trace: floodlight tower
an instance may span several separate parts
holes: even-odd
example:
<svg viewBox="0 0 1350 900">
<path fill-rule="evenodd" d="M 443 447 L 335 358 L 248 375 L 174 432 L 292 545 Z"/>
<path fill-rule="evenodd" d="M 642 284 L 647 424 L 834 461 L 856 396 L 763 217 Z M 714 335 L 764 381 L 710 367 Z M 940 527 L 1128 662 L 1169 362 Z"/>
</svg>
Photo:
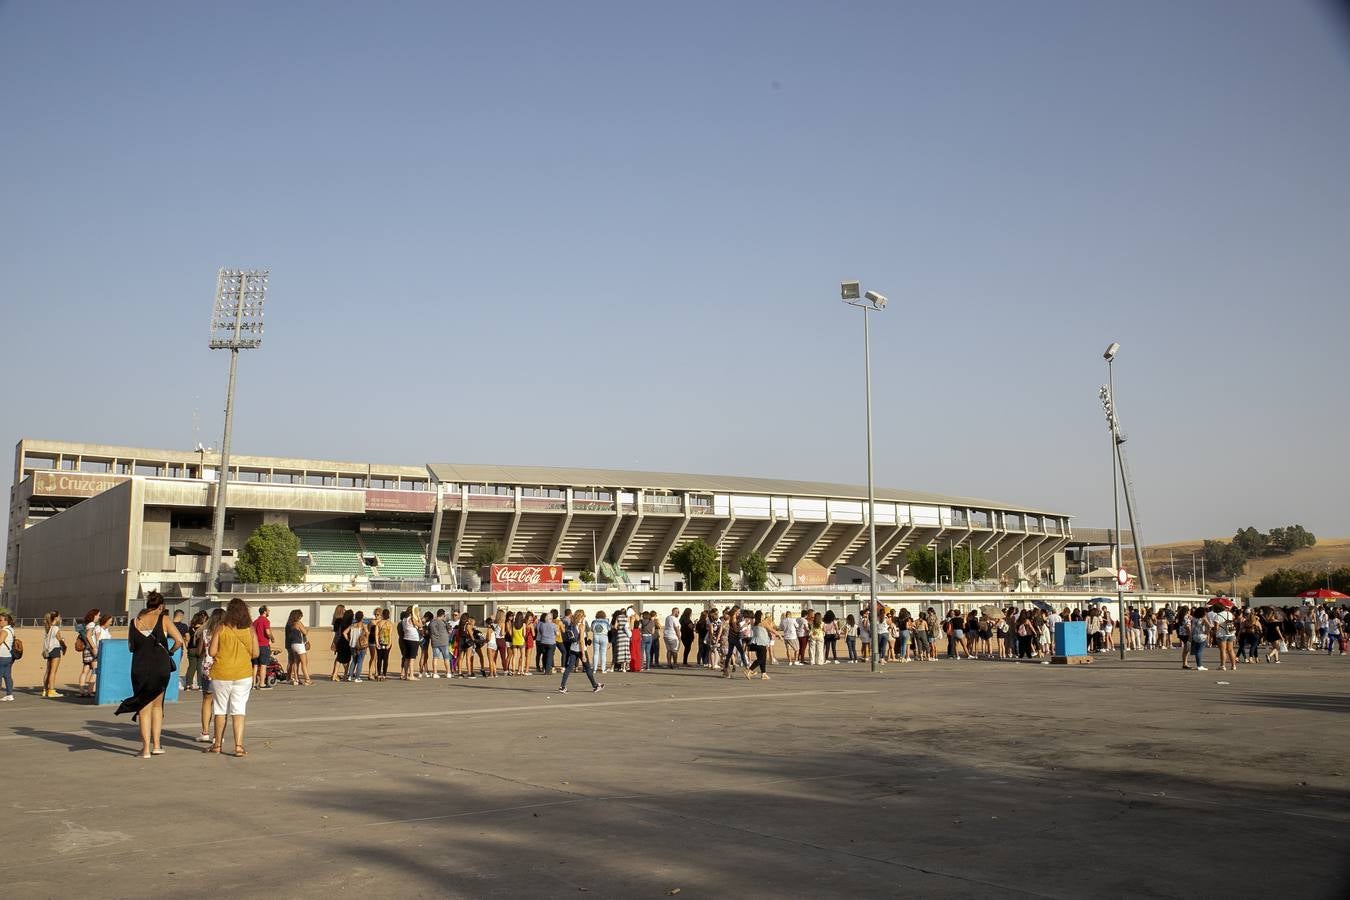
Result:
<svg viewBox="0 0 1350 900">
<path fill-rule="evenodd" d="M 1119 342 L 1112 342 L 1102 354 L 1108 369 L 1108 383 L 1100 389 L 1099 394 L 1111 436 L 1113 457 L 1113 497 L 1115 525 L 1115 564 L 1119 573 L 1125 572 L 1121 552 L 1119 508 L 1119 494 L 1122 488 L 1125 496 L 1127 515 L 1131 529 L 1139 581 L 1143 597 L 1147 597 L 1150 591 L 1148 573 L 1143 560 L 1141 540 L 1135 519 L 1132 487 L 1125 464 L 1123 446 L 1125 438 L 1121 431 L 1114 396 L 1113 364 L 1120 348 Z M 1124 579 L 1118 574 L 1117 580 L 1119 621 L 1116 626 L 1121 632 L 1120 654 L 1122 661 L 1125 657 L 1124 630 L 1127 626 L 1124 609 Z M 1121 484 L 1117 488 L 1117 476 Z"/>
<path fill-rule="evenodd" d="M 230 350 L 230 359 L 220 463 L 218 468 L 213 527 L 213 541 L 207 588 L 208 592 L 218 591 L 226 508 L 226 497 L 230 460 L 230 447 L 238 355 L 240 350 L 260 348 L 262 341 L 264 306 L 269 270 L 240 270 L 220 269 L 211 322 L 209 348 Z"/>
<path fill-rule="evenodd" d="M 879 644 L 878 633 L 880 618 L 877 602 L 877 576 L 874 485 L 873 478 L 873 454 L 871 398 L 869 312 L 884 310 L 888 302 L 885 296 L 870 290 L 860 297 L 860 286 L 857 281 L 841 282 L 841 301 L 864 311 L 864 348 L 868 506 L 869 550 L 869 615 L 870 667 L 873 672 L 878 671 L 877 653 Z"/>
</svg>

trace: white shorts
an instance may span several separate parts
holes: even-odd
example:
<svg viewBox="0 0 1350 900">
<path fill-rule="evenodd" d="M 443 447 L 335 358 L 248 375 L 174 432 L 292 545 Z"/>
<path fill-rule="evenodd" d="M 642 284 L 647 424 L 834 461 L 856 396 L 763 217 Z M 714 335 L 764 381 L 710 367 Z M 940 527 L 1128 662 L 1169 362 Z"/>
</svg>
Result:
<svg viewBox="0 0 1350 900">
<path fill-rule="evenodd" d="M 289 651 L 294 655 L 303 655 L 307 652 L 304 643 L 294 643 L 289 646 Z"/>
<path fill-rule="evenodd" d="M 213 716 L 244 716 L 253 681 L 251 677 L 233 681 L 212 680 L 212 704 Z"/>
</svg>

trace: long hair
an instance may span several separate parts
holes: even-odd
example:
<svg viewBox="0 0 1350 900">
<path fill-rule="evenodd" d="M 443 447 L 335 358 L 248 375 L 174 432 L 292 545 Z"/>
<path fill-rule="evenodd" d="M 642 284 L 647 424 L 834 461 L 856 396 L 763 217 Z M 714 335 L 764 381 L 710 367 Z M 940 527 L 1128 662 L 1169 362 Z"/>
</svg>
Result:
<svg viewBox="0 0 1350 900">
<path fill-rule="evenodd" d="M 253 621 L 246 604 L 242 599 L 235 597 L 228 602 L 224 615 L 223 624 L 228 627 L 242 629 L 251 627 Z"/>
<path fill-rule="evenodd" d="M 215 633 L 220 627 L 226 612 L 221 608 L 217 608 L 209 614 L 206 624 L 205 632 L 208 636 Z"/>
<path fill-rule="evenodd" d="M 299 609 L 293 609 L 289 615 L 286 625 L 289 627 L 300 621 L 303 616 L 303 611 Z"/>
</svg>

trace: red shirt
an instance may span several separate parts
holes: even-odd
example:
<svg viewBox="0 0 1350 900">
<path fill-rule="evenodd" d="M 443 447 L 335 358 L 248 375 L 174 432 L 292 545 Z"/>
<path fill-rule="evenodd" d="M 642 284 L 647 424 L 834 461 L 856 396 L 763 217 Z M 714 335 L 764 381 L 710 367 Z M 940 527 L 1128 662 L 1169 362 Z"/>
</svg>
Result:
<svg viewBox="0 0 1350 900">
<path fill-rule="evenodd" d="M 254 629 L 260 647 L 271 645 L 268 636 L 270 629 L 270 621 L 264 616 L 261 615 L 254 620 Z"/>
</svg>

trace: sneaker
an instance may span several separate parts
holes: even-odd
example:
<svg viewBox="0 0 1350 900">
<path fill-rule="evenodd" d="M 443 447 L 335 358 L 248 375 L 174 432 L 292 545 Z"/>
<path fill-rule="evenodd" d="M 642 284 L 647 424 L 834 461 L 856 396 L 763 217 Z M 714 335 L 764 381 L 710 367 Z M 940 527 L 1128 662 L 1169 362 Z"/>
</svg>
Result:
<svg viewBox="0 0 1350 900">
<path fill-rule="evenodd" d="M 8 694 L 1 698 L 0 697 L 0 702 L 10 702 L 14 701 L 14 697 L 12 694 Z"/>
<path fill-rule="evenodd" d="M 208 743 L 212 742 L 212 736 L 207 733 L 201 733 L 195 740 L 202 743 Z"/>
<path fill-rule="evenodd" d="M 50 690 L 46 695 L 47 697 L 52 698 L 58 698 L 63 696 L 62 693 L 55 690 Z"/>
<path fill-rule="evenodd" d="M 1199 671 L 1208 671 L 1207 667 L 1201 666 L 1199 666 L 1194 670 Z"/>
<path fill-rule="evenodd" d="M 562 694 L 566 694 L 568 693 L 567 688 L 563 687 L 560 687 L 557 691 L 557 693 Z"/>
<path fill-rule="evenodd" d="M 605 685 L 602 683 L 596 685 L 593 689 L 593 693 L 597 693 L 603 690 Z"/>
</svg>

